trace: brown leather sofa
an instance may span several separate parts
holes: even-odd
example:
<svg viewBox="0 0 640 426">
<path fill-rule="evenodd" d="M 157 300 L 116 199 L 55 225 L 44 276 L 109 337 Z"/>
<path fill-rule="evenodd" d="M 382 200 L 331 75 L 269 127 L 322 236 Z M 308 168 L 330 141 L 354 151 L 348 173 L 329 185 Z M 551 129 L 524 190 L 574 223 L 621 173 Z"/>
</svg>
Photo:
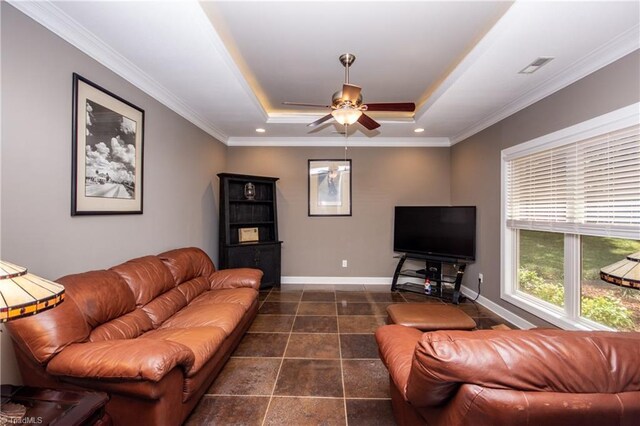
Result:
<svg viewBox="0 0 640 426">
<path fill-rule="evenodd" d="M 217 271 L 207 255 L 197 248 L 187 248 L 135 259 L 109 269 L 66 276 L 57 281 L 65 286 L 66 299 L 61 305 L 38 315 L 10 322 L 7 327 L 12 338 L 22 378 L 26 385 L 64 389 L 89 389 L 107 392 L 111 397 L 106 409 L 116 425 L 178 425 L 183 422 L 214 379 L 257 314 L 258 293 L 262 272 L 254 269 L 233 269 Z"/>
<path fill-rule="evenodd" d="M 381 359 L 389 370 L 393 412 L 398 425 L 582 425 L 637 425 L 640 420 L 640 333 L 588 332 L 553 330 L 510 330 L 440 331 L 423 333 L 419 330 L 398 325 L 387 325 L 377 329 L 376 334 Z"/>
</svg>

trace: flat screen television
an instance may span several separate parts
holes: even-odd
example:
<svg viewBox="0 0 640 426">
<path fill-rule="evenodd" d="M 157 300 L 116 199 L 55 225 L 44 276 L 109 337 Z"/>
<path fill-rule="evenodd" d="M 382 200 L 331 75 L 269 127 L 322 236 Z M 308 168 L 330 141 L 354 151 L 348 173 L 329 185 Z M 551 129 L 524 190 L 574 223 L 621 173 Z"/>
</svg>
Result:
<svg viewBox="0 0 640 426">
<path fill-rule="evenodd" d="M 437 260 L 447 260 L 470 261 L 475 260 L 476 210 L 476 206 L 396 206 L 394 220 L 394 251 Z"/>
</svg>

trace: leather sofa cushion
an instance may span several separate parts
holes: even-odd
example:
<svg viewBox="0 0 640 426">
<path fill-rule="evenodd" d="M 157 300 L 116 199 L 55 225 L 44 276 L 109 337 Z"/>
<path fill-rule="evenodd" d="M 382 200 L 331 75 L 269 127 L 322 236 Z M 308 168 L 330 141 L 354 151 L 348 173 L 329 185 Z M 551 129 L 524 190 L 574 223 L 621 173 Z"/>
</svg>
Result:
<svg viewBox="0 0 640 426">
<path fill-rule="evenodd" d="M 379 350 L 380 358 L 388 369 L 390 376 L 396 387 L 406 400 L 406 390 L 416 345 L 423 333 L 417 329 L 399 325 L 389 325 L 377 328 L 375 335 Z"/>
<path fill-rule="evenodd" d="M 468 383 L 490 388 L 519 390 L 533 392 L 588 393 L 617 393 L 636 390 L 640 379 L 640 363 L 626 361 L 636 359 L 640 348 L 640 333 L 588 332 L 539 329 L 541 330 L 517 330 L 441 331 L 424 334 L 417 345 L 405 396 L 416 406 L 431 406 L 440 404 L 449 399 L 457 390 L 460 383 Z"/>
<path fill-rule="evenodd" d="M 82 313 L 88 325 L 92 329 L 115 318 L 119 317 L 135 309 L 135 302 L 132 292 L 118 274 L 112 271 L 102 270 L 70 275 L 61 278 L 57 281 L 65 287 L 65 294 L 67 298 L 72 298 Z"/>
<path fill-rule="evenodd" d="M 175 328 L 206 327 L 219 327 L 228 335 L 233 331 L 240 322 L 245 312 L 244 306 L 233 303 L 217 303 L 215 304 L 202 304 L 194 306 L 190 305 L 181 310 L 162 324 L 158 329 Z"/>
<path fill-rule="evenodd" d="M 256 297 L 256 290 L 249 288 L 238 288 L 234 289 L 230 289 L 212 290 L 205 293 L 194 299 L 190 306 L 197 306 L 201 304 L 220 303 L 234 303 L 242 305 L 246 311 L 251 307 Z"/>
<path fill-rule="evenodd" d="M 47 365 L 47 372 L 54 375 L 81 378 L 85 377 L 105 379 L 126 379 L 159 381 L 170 371 L 178 365 L 186 371 L 190 369 L 194 361 L 194 353 L 183 345 L 172 341 L 150 339 L 143 343 L 140 339 L 108 341 L 77 343 L 69 346 L 50 361 Z"/>
<path fill-rule="evenodd" d="M 63 303 L 53 309 L 46 310 L 36 315 L 23 318 L 9 322 L 5 324 L 11 334 L 12 339 L 27 353 L 31 353 L 37 362 L 43 365 L 55 355 L 71 344 L 84 341 L 89 337 L 90 329 L 77 305 L 72 298 L 67 297 Z"/>
<path fill-rule="evenodd" d="M 198 248 L 192 247 L 173 250 L 162 253 L 157 256 L 169 269 L 174 280 L 175 284 L 180 284 L 197 277 L 201 276 L 208 277 L 215 272 L 215 266 L 205 252 Z"/>
<path fill-rule="evenodd" d="M 194 299 L 211 288 L 208 279 L 204 277 L 197 277 L 181 284 L 177 287 L 180 291 L 185 297 L 187 303 L 191 303 Z"/>
<path fill-rule="evenodd" d="M 121 339 L 132 339 L 153 328 L 152 322 L 148 315 L 140 308 L 135 310 L 99 326 L 92 330 L 88 340 L 93 342 L 98 341 Z"/>
<path fill-rule="evenodd" d="M 179 343 L 190 349 L 193 352 L 195 360 L 191 368 L 186 373 L 186 377 L 191 377 L 197 373 L 208 360 L 212 358 L 226 337 L 226 333 L 221 328 L 215 327 L 193 327 L 189 328 L 169 328 L 151 331 L 141 336 L 140 340 L 144 339 L 165 340 Z"/>
<path fill-rule="evenodd" d="M 158 257 L 154 256 L 147 256 L 130 260 L 120 265 L 110 268 L 123 278 L 131 290 L 135 298 L 136 305 L 140 307 L 145 305 L 158 296 L 163 293 L 176 286 L 170 271 Z"/>
<path fill-rule="evenodd" d="M 152 322 L 154 328 L 158 327 L 166 320 L 172 316 L 181 309 L 187 305 L 186 299 L 183 293 L 177 288 L 173 288 L 173 289 L 157 297 L 143 307 L 142 310 L 148 315 Z"/>
</svg>

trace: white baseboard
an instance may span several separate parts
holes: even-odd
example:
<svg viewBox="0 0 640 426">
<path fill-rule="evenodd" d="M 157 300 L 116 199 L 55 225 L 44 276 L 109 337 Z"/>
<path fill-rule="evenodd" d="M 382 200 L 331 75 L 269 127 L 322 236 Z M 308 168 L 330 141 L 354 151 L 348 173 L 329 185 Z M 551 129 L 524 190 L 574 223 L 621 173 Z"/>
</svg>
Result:
<svg viewBox="0 0 640 426">
<path fill-rule="evenodd" d="M 303 284 L 336 285 L 356 285 L 360 284 L 365 285 L 385 285 L 390 286 L 392 282 L 392 277 L 339 277 L 317 276 L 283 276 L 280 281 L 284 284 Z"/>
<path fill-rule="evenodd" d="M 486 308 L 513 324 L 522 329 L 528 329 L 536 327 L 535 325 L 515 314 L 492 301 L 481 295 L 480 295 L 476 302 Z M 475 299 L 477 292 L 465 286 L 461 286 L 461 293 L 471 299 Z"/>
</svg>

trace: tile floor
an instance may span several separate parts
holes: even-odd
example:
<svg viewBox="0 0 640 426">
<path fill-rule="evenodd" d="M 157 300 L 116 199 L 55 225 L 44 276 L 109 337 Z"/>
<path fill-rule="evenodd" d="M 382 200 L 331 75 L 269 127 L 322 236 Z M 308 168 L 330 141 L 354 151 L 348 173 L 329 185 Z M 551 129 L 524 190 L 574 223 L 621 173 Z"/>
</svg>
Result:
<svg viewBox="0 0 640 426">
<path fill-rule="evenodd" d="M 386 322 L 386 308 L 389 304 L 409 302 L 444 303 L 438 299 L 410 293 L 391 293 L 387 286 L 336 286 L 285 285 L 261 292 L 259 313 L 251 327 L 230 359 L 187 421 L 186 425 L 290 425 L 294 426 L 317 425 L 344 425 L 353 426 L 394 425 L 390 402 L 387 370 L 379 359 L 374 334 L 375 329 Z M 481 306 L 467 301 L 458 306 L 476 320 L 480 329 L 499 324 L 511 325 Z"/>
</svg>

